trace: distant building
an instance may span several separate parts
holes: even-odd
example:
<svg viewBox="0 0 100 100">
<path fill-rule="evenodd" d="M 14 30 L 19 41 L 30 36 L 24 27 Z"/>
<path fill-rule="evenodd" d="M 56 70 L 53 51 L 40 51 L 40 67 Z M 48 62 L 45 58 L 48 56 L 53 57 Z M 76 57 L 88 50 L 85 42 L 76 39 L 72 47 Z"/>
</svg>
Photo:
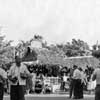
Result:
<svg viewBox="0 0 100 100">
<path fill-rule="evenodd" d="M 34 39 L 31 43 L 31 47 L 34 48 L 40 48 L 41 50 L 42 46 L 42 40 L 40 40 Z"/>
</svg>

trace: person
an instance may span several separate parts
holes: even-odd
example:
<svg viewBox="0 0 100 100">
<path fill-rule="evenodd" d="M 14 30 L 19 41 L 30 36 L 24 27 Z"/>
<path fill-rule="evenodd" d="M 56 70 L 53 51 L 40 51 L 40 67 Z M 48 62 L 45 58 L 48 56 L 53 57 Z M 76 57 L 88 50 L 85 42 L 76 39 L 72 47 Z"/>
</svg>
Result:
<svg viewBox="0 0 100 100">
<path fill-rule="evenodd" d="M 74 84 L 74 99 L 81 99 L 81 97 L 82 99 L 80 90 L 81 86 L 81 76 L 82 78 L 81 74 L 82 75 L 79 69 L 78 70 L 78 66 L 74 65 L 74 69 L 75 69 L 73 74 Z"/>
<path fill-rule="evenodd" d="M 70 87 L 69 92 L 69 98 L 71 98 L 73 93 L 74 88 L 74 84 L 73 75 L 74 69 L 72 68 L 70 68 L 70 76 L 69 74 L 70 79 L 69 80 L 70 82 L 69 89 Z"/>
<path fill-rule="evenodd" d="M 0 68 L 0 100 L 3 100 L 4 90 L 4 85 L 6 81 L 7 77 L 7 74 L 2 65 Z"/>
<path fill-rule="evenodd" d="M 28 71 L 30 72 L 31 76 L 32 77 L 28 77 L 26 80 L 26 91 L 24 91 L 28 94 L 35 92 L 33 90 L 33 84 L 32 80 L 33 74 L 32 76 L 33 70 L 33 66 L 31 65 L 27 65 Z"/>
<path fill-rule="evenodd" d="M 79 69 L 81 73 L 81 81 L 79 91 L 80 89 L 80 96 L 79 96 L 82 100 L 83 96 L 83 87 L 85 83 L 86 85 L 85 80 L 85 75 L 82 68 L 80 66 Z"/>
<path fill-rule="evenodd" d="M 100 64 L 94 71 L 92 76 L 92 80 L 95 81 L 96 79 L 96 83 L 95 94 L 95 100 L 100 100 Z"/>
<path fill-rule="evenodd" d="M 36 76 L 35 91 L 35 93 L 43 93 L 43 91 L 44 81 L 43 83 L 44 78 L 41 72 L 38 76 Z"/>
<path fill-rule="evenodd" d="M 67 80 L 66 72 L 65 74 L 64 72 L 63 78 L 62 82 L 63 80 L 63 90 L 66 91 L 65 87 Z"/>
<path fill-rule="evenodd" d="M 32 87 L 33 91 L 35 91 L 35 87 L 36 75 L 35 71 L 33 71 L 32 76 Z"/>
<path fill-rule="evenodd" d="M 8 73 L 8 77 L 10 81 L 11 88 L 10 89 L 10 100 L 25 100 L 24 93 L 25 95 L 24 91 L 24 87 L 26 84 L 26 79 L 29 75 L 30 77 L 30 73 L 27 68 L 21 61 L 21 60 L 17 55 L 15 58 L 15 62 L 10 68 L 9 72 Z"/>
<path fill-rule="evenodd" d="M 45 84 L 44 86 L 43 93 L 48 94 L 52 93 L 52 86 L 51 88 L 50 84 Z"/>
</svg>

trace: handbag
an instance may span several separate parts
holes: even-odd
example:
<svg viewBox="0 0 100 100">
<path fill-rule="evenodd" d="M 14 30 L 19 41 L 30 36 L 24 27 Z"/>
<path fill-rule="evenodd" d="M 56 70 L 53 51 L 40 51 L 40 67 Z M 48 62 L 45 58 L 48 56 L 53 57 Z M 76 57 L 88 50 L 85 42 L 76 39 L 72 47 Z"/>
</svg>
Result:
<svg viewBox="0 0 100 100">
<path fill-rule="evenodd" d="M 28 77 L 29 76 L 25 73 L 20 73 L 20 77 L 23 79 L 27 79 Z"/>
<path fill-rule="evenodd" d="M 16 83 L 18 80 L 18 78 L 17 77 L 13 77 L 13 78 L 10 76 L 8 77 L 9 79 L 12 83 Z"/>
</svg>

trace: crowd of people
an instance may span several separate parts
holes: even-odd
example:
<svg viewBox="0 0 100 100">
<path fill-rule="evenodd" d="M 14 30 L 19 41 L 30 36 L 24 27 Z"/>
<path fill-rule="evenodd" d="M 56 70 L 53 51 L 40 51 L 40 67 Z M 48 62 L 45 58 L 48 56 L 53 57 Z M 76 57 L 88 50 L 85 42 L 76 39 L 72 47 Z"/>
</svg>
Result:
<svg viewBox="0 0 100 100">
<path fill-rule="evenodd" d="M 10 93 L 10 96 L 11 100 L 25 100 L 25 99 L 24 95 L 28 93 L 33 93 L 31 94 L 38 93 L 53 93 L 53 87 L 49 84 L 44 84 L 45 79 L 46 79 L 49 77 L 54 77 L 58 79 L 57 82 L 57 84 L 60 84 L 60 86 L 59 90 L 66 92 L 69 92 L 69 98 L 80 99 L 84 98 L 84 90 L 86 91 L 90 91 L 90 92 L 95 89 L 96 85 L 95 76 L 92 80 L 92 74 L 93 76 L 95 71 L 94 71 L 93 67 L 86 66 L 86 69 L 81 69 L 83 68 L 76 65 L 73 65 L 73 67 L 69 68 L 66 66 L 54 65 L 46 64 L 48 65 L 42 64 L 33 64 L 29 65 L 23 62 L 21 62 L 21 60 L 17 55 L 15 58 L 15 63 L 11 64 L 12 65 L 8 68 L 10 69 L 5 69 L 5 66 L 1 66 L 0 69 L 0 100 L 3 100 L 4 90 L 5 88 L 6 92 Z M 67 88 L 66 89 L 66 84 L 69 87 Z M 5 86 L 7 87 L 4 87 Z"/>
</svg>

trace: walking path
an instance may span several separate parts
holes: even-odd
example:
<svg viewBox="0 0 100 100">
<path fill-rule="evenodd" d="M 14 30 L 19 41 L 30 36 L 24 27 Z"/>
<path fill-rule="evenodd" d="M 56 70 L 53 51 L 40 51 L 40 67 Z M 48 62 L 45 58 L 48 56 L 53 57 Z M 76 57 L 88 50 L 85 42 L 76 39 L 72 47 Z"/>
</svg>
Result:
<svg viewBox="0 0 100 100">
<path fill-rule="evenodd" d="M 64 94 L 65 95 L 57 94 L 28 94 L 30 95 L 25 95 L 25 100 L 76 100 L 74 99 L 67 98 L 70 96 L 67 94 L 68 95 Z M 94 95 L 84 95 L 84 99 L 79 99 L 82 100 L 94 100 Z M 5 95 L 3 100 L 10 100 L 10 96 L 9 95 Z"/>
<path fill-rule="evenodd" d="M 28 94 L 24 96 L 27 98 L 28 97 L 69 97 L 69 95 L 67 94 Z M 90 95 L 86 94 L 85 93 L 84 98 L 93 98 L 94 96 L 95 95 Z M 9 98 L 10 96 L 9 95 L 5 95 L 4 98 Z"/>
</svg>

